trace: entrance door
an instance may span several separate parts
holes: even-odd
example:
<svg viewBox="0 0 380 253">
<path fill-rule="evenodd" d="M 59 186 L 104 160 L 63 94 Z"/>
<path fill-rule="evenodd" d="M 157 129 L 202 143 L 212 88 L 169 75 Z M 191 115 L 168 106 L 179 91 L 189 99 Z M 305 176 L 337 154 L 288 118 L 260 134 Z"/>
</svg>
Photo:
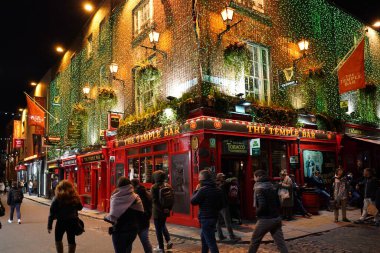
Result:
<svg viewBox="0 0 380 253">
<path fill-rule="evenodd" d="M 245 190 L 247 184 L 250 177 L 246 175 L 247 167 L 247 157 L 238 157 L 222 156 L 221 165 L 221 171 L 225 174 L 227 179 L 230 178 L 234 177 L 238 179 L 240 194 L 240 213 L 242 214 L 246 213 L 243 211 L 247 208 L 243 204 L 246 203 L 245 199 L 252 197 L 253 196 L 247 196 L 251 194 L 251 192 Z"/>
<path fill-rule="evenodd" d="M 93 209 L 97 209 L 98 201 L 98 195 L 99 197 L 98 190 L 99 183 L 98 176 L 98 169 L 94 169 L 93 167 L 92 172 L 92 201 Z"/>
</svg>

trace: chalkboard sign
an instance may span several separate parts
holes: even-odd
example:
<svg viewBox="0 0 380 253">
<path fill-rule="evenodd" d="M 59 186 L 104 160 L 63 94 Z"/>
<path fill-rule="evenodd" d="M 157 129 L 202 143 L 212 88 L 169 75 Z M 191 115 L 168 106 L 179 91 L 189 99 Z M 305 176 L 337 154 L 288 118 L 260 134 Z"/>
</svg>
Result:
<svg viewBox="0 0 380 253">
<path fill-rule="evenodd" d="M 70 120 L 68 126 L 67 135 L 68 139 L 73 140 L 80 140 L 81 138 L 81 134 L 82 130 L 81 125 L 82 127 L 81 121 L 75 120 Z"/>
</svg>

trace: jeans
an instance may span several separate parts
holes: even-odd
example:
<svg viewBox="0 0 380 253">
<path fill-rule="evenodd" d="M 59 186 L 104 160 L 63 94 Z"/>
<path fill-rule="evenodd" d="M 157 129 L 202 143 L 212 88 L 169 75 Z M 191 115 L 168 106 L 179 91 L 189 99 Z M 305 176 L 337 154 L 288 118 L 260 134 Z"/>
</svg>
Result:
<svg viewBox="0 0 380 253">
<path fill-rule="evenodd" d="M 216 226 L 217 227 L 218 235 L 220 239 L 224 237 L 221 224 L 221 219 L 224 219 L 224 222 L 228 231 L 230 238 L 233 239 L 234 235 L 232 228 L 231 221 L 231 217 L 229 209 L 229 207 L 224 207 L 219 213 L 219 215 Z"/>
<path fill-rule="evenodd" d="M 341 210 L 342 214 L 342 219 L 347 219 L 346 214 L 347 199 L 344 199 L 340 200 L 337 204 L 338 207 L 341 207 L 342 211 Z M 335 220 L 338 220 L 339 214 L 339 208 L 335 208 L 334 210 L 334 214 Z"/>
<path fill-rule="evenodd" d="M 112 234 L 112 240 L 115 253 L 131 253 L 132 251 L 132 245 L 137 235 L 137 230 L 130 230 L 132 231 L 124 232 L 116 232 Z"/>
<path fill-rule="evenodd" d="M 360 218 L 361 221 L 365 221 L 364 220 L 368 214 L 368 211 L 367 210 L 369 205 L 371 204 L 375 205 L 374 201 L 373 201 L 369 198 L 365 198 L 364 201 L 364 203 L 361 217 Z M 378 211 L 376 215 L 374 215 L 374 220 L 375 222 L 379 222 L 380 220 L 379 216 L 379 212 Z"/>
<path fill-rule="evenodd" d="M 281 219 L 279 216 L 278 218 L 268 219 L 260 219 L 257 221 L 255 229 L 252 236 L 249 248 L 248 253 L 256 253 L 262 240 L 266 233 L 270 232 L 278 249 L 281 253 L 288 253 L 288 250 L 286 246 L 282 230 L 282 224 Z"/>
<path fill-rule="evenodd" d="M 166 217 L 159 217 L 161 218 L 154 219 L 155 230 L 157 239 L 159 246 L 160 249 L 164 250 L 164 242 L 163 237 L 165 237 L 166 242 L 169 242 L 170 240 L 170 236 L 166 226 Z"/>
<path fill-rule="evenodd" d="M 29 196 L 33 195 L 32 194 L 32 188 L 28 188 Z"/>
<path fill-rule="evenodd" d="M 75 239 L 75 229 L 77 225 L 77 221 L 76 219 L 72 219 L 70 220 L 63 220 L 65 221 L 58 220 L 56 224 L 55 231 L 55 241 L 58 242 L 62 242 L 64 233 L 66 232 L 67 236 L 68 244 L 70 245 L 74 245 L 76 244 Z"/>
<path fill-rule="evenodd" d="M 144 251 L 146 253 L 152 253 L 152 247 L 151 243 L 149 239 L 149 226 L 148 228 L 140 230 L 138 234 L 139 237 L 142 245 L 143 245 Z"/>
<path fill-rule="evenodd" d="M 20 211 L 21 203 L 18 203 L 14 205 L 11 205 L 10 212 L 10 219 L 12 222 L 14 214 L 14 210 L 16 209 L 17 217 L 17 219 L 21 219 L 21 213 Z"/>
<path fill-rule="evenodd" d="M 201 236 L 202 248 L 201 252 L 204 253 L 208 253 L 210 249 L 210 253 L 219 253 L 218 247 L 216 241 L 215 235 L 215 231 L 217 220 L 217 218 L 213 219 L 213 218 L 204 218 L 199 220 L 201 225 Z"/>
</svg>

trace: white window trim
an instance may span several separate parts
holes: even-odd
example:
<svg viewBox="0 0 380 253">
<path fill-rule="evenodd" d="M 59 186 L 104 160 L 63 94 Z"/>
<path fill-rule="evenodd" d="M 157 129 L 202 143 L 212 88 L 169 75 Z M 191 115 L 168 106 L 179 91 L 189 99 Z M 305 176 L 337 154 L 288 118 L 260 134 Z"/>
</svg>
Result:
<svg viewBox="0 0 380 253">
<path fill-rule="evenodd" d="M 149 24 L 146 25 L 151 26 L 149 25 L 153 22 L 154 8 L 153 0 L 142 0 L 132 12 L 133 20 L 133 34 L 135 37 L 141 34 L 146 28 L 142 28 L 141 21 L 142 23 L 141 19 L 143 7 L 147 4 L 149 7 L 149 20 L 145 21 Z M 144 23 L 144 27 L 146 24 L 146 23 Z M 140 13 L 141 15 L 138 14 Z"/>
</svg>

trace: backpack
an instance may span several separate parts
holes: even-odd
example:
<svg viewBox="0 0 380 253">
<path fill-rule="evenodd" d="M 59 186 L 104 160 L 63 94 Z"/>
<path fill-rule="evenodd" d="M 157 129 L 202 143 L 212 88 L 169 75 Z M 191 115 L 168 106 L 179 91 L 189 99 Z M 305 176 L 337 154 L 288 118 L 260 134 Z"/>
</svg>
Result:
<svg viewBox="0 0 380 253">
<path fill-rule="evenodd" d="M 23 198 L 23 193 L 19 190 L 14 190 L 13 193 L 13 199 L 14 203 L 21 203 Z"/>
<path fill-rule="evenodd" d="M 239 198 L 238 193 L 238 186 L 236 185 L 231 185 L 229 188 L 228 197 L 230 201 L 235 201 Z"/>
<path fill-rule="evenodd" d="M 174 191 L 172 187 L 169 184 L 165 183 L 164 185 L 159 188 L 159 202 L 162 208 L 171 210 L 173 208 L 174 202 Z"/>
</svg>

